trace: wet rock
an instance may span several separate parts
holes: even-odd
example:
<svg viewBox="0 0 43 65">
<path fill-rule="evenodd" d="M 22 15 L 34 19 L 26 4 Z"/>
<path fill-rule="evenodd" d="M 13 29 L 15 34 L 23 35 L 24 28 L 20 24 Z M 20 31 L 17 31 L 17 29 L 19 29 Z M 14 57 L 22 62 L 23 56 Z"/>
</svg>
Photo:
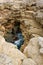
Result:
<svg viewBox="0 0 43 65">
<path fill-rule="evenodd" d="M 18 33 L 18 34 L 17 38 L 18 36 L 18 40 L 14 41 L 14 44 L 17 45 L 17 46 L 19 50 L 22 44 L 23 46 L 24 40 L 22 34 L 23 33 Z"/>
</svg>

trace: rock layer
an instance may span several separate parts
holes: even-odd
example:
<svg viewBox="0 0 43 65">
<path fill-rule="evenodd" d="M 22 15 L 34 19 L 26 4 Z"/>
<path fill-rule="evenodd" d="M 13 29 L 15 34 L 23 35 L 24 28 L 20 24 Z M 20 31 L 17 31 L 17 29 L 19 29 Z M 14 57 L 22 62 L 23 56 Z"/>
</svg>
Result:
<svg viewBox="0 0 43 65">
<path fill-rule="evenodd" d="M 12 65 L 31 65 L 29 64 L 34 65 L 43 65 L 43 0 L 14 0 L 14 3 L 13 0 L 2 0 L 0 2 L 1 3 L 0 6 L 0 36 L 1 34 L 0 39 L 0 59 L 3 59 L 1 60 L 0 61 L 0 65 L 7 65 L 5 64 L 9 65 L 9 63 Z M 24 44 L 22 45 L 20 50 L 23 51 L 24 50 L 25 55 L 22 53 L 16 48 L 15 49 L 16 46 L 11 43 L 6 42 L 5 40 L 6 39 L 11 40 L 9 41 L 13 41 L 13 38 L 11 38 L 15 35 L 12 35 L 12 30 L 15 26 L 14 27 L 15 21 L 19 22 L 18 21 L 20 22 L 20 27 L 22 31 L 22 33 L 24 37 Z M 2 36 L 6 37 L 5 38 L 5 39 L 3 37 Z M 26 58 L 27 55 L 28 58 Z M 4 3 L 2 2 L 4 1 Z"/>
</svg>

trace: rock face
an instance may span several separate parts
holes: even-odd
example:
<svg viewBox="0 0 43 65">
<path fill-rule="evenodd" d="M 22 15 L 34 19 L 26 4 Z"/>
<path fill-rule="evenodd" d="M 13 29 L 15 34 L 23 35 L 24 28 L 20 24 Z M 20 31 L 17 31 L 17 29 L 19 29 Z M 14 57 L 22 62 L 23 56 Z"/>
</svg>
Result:
<svg viewBox="0 0 43 65">
<path fill-rule="evenodd" d="M 11 65 L 9 64 L 14 65 L 43 65 L 43 0 L 1 0 L 0 3 L 1 3 L 0 6 L 0 36 L 1 34 L 0 39 L 0 65 Z M 9 42 L 13 42 L 14 38 L 14 34 L 12 36 L 12 29 L 16 28 L 15 27 L 14 23 L 15 25 L 15 21 L 18 22 L 19 20 L 20 24 L 20 28 L 22 32 L 22 34 L 24 37 L 24 43 L 21 47 L 20 50 L 25 52 L 24 53 L 24 54 L 19 51 L 16 46 L 11 43 L 6 42 L 5 39 L 11 41 Z M 26 58 L 27 55 L 28 58 Z M 14 30 L 13 34 L 14 32 L 15 32 Z"/>
<path fill-rule="evenodd" d="M 12 0 L 1 0 L 0 3 L 12 2 L 14 1 Z"/>
<path fill-rule="evenodd" d="M 4 37 L 10 41 L 13 41 L 12 35 L 13 36 L 11 33 L 12 32 L 12 28 L 14 28 L 14 24 L 16 20 L 17 22 L 19 20 L 21 24 L 20 23 L 20 27 L 22 31 L 23 37 L 24 35 L 24 39 L 25 41 L 23 46 L 22 44 L 21 50 L 24 50 L 25 47 L 28 43 L 30 38 L 33 37 L 33 34 L 41 36 L 43 36 L 43 5 L 41 3 L 43 3 L 42 0 L 41 1 L 41 2 L 40 4 L 40 0 L 15 0 L 15 1 L 11 3 L 11 1 L 12 1 L 14 0 L 9 0 L 9 1 L 9 3 L 0 4 L 0 16 L 1 14 L 0 18 L 0 22 L 1 26 L 4 26 L 5 27 L 5 31 L 4 35 L 5 33 Z M 0 34 L 2 35 L 3 33 L 1 30 Z M 7 2 L 8 0 L 2 0 Z M 39 7 L 39 5 L 40 5 L 40 6 Z"/>
<path fill-rule="evenodd" d="M 5 32 L 5 27 L 1 25 L 0 26 L 0 35 L 4 36 Z"/>
<path fill-rule="evenodd" d="M 43 0 L 36 0 L 37 6 L 39 7 L 43 7 Z"/>
<path fill-rule="evenodd" d="M 6 42 L 4 38 L 1 36 L 0 37 L 0 65 L 21 65 L 22 61 L 22 60 L 26 59 L 26 56 L 17 49 L 16 46 L 10 43 Z"/>
<path fill-rule="evenodd" d="M 36 34 L 42 36 L 43 36 L 43 27 L 42 29 L 43 25 L 42 27 L 43 23 L 43 7 L 42 9 L 43 5 L 40 7 L 37 5 L 40 4 L 40 0 L 38 0 L 38 3 L 37 0 L 17 0 L 15 1 L 12 3 L 10 3 L 0 4 L 0 16 L 1 14 L 0 19 L 0 24 L 4 26 L 5 28 L 5 35 L 7 38 L 7 36 L 11 37 L 9 36 L 13 37 L 11 36 L 13 35 L 7 34 L 6 33 L 11 33 L 12 31 L 13 26 L 14 28 L 14 24 L 15 20 L 19 20 L 21 23 L 20 27 L 22 31 L 22 33 L 24 36 L 25 42 L 27 46 L 27 43 L 31 37 L 32 34 Z M 29 4 L 25 4 L 27 2 Z M 43 4 L 42 0 L 41 1 Z M 10 1 L 11 0 L 9 0 L 9 1 Z M 12 1 L 13 1 L 14 0 L 12 0 Z M 25 32 L 25 30 L 26 30 L 26 31 Z M 30 37 L 29 38 L 29 36 L 30 36 Z M 10 38 L 9 37 L 9 39 L 10 39 Z M 25 2 L 25 3 L 24 3 L 24 2 Z"/>
<path fill-rule="evenodd" d="M 28 58 L 29 59 L 24 59 L 23 64 L 21 65 L 37 65 L 32 59 Z"/>
<path fill-rule="evenodd" d="M 32 38 L 29 43 L 28 45 L 24 50 L 24 52 L 28 58 L 32 58 L 38 65 L 43 65 L 43 47 L 39 46 L 42 45 L 43 45 L 42 38 L 43 40 L 43 38 L 39 37 L 35 37 L 37 38 Z M 39 43 L 39 41 L 40 41 L 40 42 Z M 39 59 L 40 59 L 40 60 L 39 61 Z"/>
</svg>

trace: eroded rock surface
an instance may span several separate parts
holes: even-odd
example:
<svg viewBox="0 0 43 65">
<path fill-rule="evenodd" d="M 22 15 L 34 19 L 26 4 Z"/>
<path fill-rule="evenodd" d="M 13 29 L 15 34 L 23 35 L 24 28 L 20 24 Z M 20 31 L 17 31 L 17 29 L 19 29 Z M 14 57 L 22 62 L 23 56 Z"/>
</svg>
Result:
<svg viewBox="0 0 43 65">
<path fill-rule="evenodd" d="M 28 58 L 32 58 L 38 65 L 43 65 L 43 48 L 39 45 L 42 45 L 43 43 L 42 41 L 43 37 L 41 40 L 41 37 L 35 37 L 37 38 L 32 38 L 29 43 L 28 45 L 24 50 L 24 52 Z M 39 40 L 39 38 L 40 38 L 40 39 Z M 40 41 L 40 42 L 39 43 L 39 41 Z M 40 59 L 40 60 L 39 61 L 39 59 Z"/>
<path fill-rule="evenodd" d="M 13 65 L 21 65 L 22 61 L 23 60 L 27 57 L 26 56 L 18 50 L 16 46 L 10 43 L 6 42 L 4 38 L 1 36 L 0 37 L 0 64 L 3 65 L 10 65 L 8 64 Z"/>
<path fill-rule="evenodd" d="M 21 64 L 26 65 L 31 65 L 29 64 L 34 65 L 43 65 L 43 0 L 1 0 L 0 3 L 3 3 L 1 4 L 0 5 L 0 36 L 1 34 L 0 39 L 0 59 L 3 59 L 1 60 L 0 61 L 0 65 L 7 65 L 5 64 L 9 65 L 10 62 L 10 65 L 23 65 Z M 19 22 L 18 21 L 20 22 L 20 28 L 22 32 L 22 34 L 24 37 L 24 43 L 21 47 L 20 50 L 23 51 L 23 49 L 25 54 L 28 58 L 25 57 L 24 54 L 23 54 L 18 50 L 16 46 L 11 43 L 6 42 L 5 39 L 9 40 L 9 42 L 12 42 L 13 40 L 14 35 L 12 35 L 12 29 L 14 29 L 15 28 L 14 23 L 15 25 L 15 21 Z M 5 38 L 2 37 L 3 35 L 4 37 Z M 9 59 L 9 63 L 8 61 Z"/>
<path fill-rule="evenodd" d="M 24 59 L 23 64 L 21 65 L 37 65 L 32 59 L 28 58 L 29 59 Z"/>
</svg>

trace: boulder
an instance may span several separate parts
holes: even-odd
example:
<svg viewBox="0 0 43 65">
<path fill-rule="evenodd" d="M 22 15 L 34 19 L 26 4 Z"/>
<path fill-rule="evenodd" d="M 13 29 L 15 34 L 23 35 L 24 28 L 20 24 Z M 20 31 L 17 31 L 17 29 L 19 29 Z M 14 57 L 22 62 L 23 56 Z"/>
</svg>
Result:
<svg viewBox="0 0 43 65">
<path fill-rule="evenodd" d="M 4 38 L 1 36 L 0 37 L 0 65 L 5 65 L 3 64 L 8 65 L 21 65 L 22 61 L 22 60 L 26 59 L 26 57 L 23 53 L 18 50 L 16 46 L 11 43 L 6 42 Z"/>
<path fill-rule="evenodd" d="M 30 39 L 28 46 L 24 49 L 24 53 L 28 58 L 32 58 L 38 65 L 43 65 L 43 48 L 41 48 L 40 44 L 42 45 L 43 44 L 43 42 L 41 41 L 40 40 L 42 40 L 42 39 L 39 40 L 40 37 L 34 37 L 34 38 Z M 39 41 L 40 41 L 40 42 Z M 41 42 L 41 43 L 40 42 Z M 40 44 L 39 43 L 40 43 Z"/>
</svg>

